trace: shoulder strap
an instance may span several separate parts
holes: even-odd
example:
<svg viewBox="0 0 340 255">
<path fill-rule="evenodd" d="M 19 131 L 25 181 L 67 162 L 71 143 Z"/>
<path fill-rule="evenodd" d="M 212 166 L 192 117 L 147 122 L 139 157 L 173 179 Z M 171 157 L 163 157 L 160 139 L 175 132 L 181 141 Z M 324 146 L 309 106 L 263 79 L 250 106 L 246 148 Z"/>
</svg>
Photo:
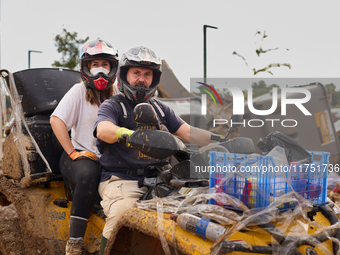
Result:
<svg viewBox="0 0 340 255">
<path fill-rule="evenodd" d="M 161 124 L 165 125 L 165 127 L 167 123 L 165 114 L 161 106 L 156 99 L 152 98 L 149 101 L 151 105 L 152 105 L 155 110 L 157 114 L 160 118 Z"/>
<path fill-rule="evenodd" d="M 115 95 L 110 98 L 114 100 L 120 105 L 122 112 L 122 113 L 119 120 L 119 125 L 123 127 L 128 127 L 129 125 L 130 115 L 130 111 L 128 111 L 126 104 L 126 103 L 120 95 Z"/>
</svg>

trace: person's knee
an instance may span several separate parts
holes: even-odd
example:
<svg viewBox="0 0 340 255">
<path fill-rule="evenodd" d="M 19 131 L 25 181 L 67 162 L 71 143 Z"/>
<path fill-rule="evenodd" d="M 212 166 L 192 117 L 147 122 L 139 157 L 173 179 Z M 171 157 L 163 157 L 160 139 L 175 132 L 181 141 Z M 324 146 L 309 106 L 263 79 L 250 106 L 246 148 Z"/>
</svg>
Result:
<svg viewBox="0 0 340 255">
<path fill-rule="evenodd" d="M 110 206 L 108 211 L 106 215 L 107 216 L 106 221 L 106 223 L 103 232 L 103 236 L 107 238 L 109 238 L 111 233 L 113 229 L 117 226 L 118 222 L 122 220 L 125 214 L 130 208 L 134 207 L 134 203 L 138 200 L 136 199 L 123 199 L 125 200 L 121 200 L 117 201 Z"/>
<path fill-rule="evenodd" d="M 109 210 L 108 215 L 107 213 L 108 218 L 116 218 L 117 220 L 117 221 L 124 215 L 126 211 L 133 207 L 135 202 L 137 201 L 137 199 L 129 198 L 127 199 L 125 199 L 119 200 L 111 204 Z"/>
<path fill-rule="evenodd" d="M 100 178 L 100 168 L 97 166 L 93 167 L 91 167 L 83 168 L 79 173 L 82 177 L 83 179 L 94 180 L 98 181 Z"/>
<path fill-rule="evenodd" d="M 83 169 L 83 171 L 80 171 L 76 173 L 76 181 L 77 185 L 83 186 L 85 189 L 89 189 L 93 190 L 94 189 L 98 189 L 98 187 L 100 179 L 100 174 L 97 172 L 100 170 L 94 169 Z"/>
<path fill-rule="evenodd" d="M 106 237 L 104 238 L 109 239 L 114 227 L 115 226 L 109 223 L 107 221 L 105 225 L 102 233 L 103 237 Z"/>
</svg>

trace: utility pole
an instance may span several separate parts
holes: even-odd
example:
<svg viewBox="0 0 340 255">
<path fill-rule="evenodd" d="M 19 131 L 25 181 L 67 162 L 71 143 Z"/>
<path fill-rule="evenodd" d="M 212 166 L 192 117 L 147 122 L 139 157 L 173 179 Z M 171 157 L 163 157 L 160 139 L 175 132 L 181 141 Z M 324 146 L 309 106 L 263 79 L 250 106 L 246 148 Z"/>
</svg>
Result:
<svg viewBox="0 0 340 255">
<path fill-rule="evenodd" d="M 204 37 L 203 40 L 204 44 L 203 48 L 204 60 L 203 66 L 204 64 L 204 83 L 206 83 L 207 75 L 207 60 L 206 43 L 206 29 L 209 28 L 218 29 L 218 27 L 216 27 L 208 25 L 204 25 L 203 28 Z"/>
<path fill-rule="evenodd" d="M 31 60 L 30 56 L 31 52 L 40 53 L 42 53 L 42 51 L 29 50 L 28 53 L 28 69 L 30 69 L 30 58 Z"/>
</svg>

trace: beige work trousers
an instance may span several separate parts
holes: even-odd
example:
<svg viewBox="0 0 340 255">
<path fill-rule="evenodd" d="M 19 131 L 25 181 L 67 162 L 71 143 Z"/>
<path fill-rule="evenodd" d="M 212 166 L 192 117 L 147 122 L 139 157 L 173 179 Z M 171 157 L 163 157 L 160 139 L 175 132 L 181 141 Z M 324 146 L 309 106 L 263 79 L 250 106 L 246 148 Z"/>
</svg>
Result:
<svg viewBox="0 0 340 255">
<path fill-rule="evenodd" d="M 133 207 L 134 203 L 147 191 L 147 187 L 138 188 L 138 181 L 130 180 L 125 180 L 113 175 L 110 179 L 100 183 L 98 190 L 100 195 L 102 199 L 101 203 L 104 212 L 106 216 L 106 223 L 103 230 L 103 236 L 108 239 L 115 225 L 122 217 L 127 210 Z"/>
</svg>

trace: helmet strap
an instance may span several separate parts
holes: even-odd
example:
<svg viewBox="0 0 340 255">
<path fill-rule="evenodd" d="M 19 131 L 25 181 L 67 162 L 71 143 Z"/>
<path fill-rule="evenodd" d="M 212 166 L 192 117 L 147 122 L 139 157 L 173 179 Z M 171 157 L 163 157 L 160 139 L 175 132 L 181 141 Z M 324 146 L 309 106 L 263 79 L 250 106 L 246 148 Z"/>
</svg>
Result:
<svg viewBox="0 0 340 255">
<path fill-rule="evenodd" d="M 103 103 L 104 99 L 103 97 L 103 93 L 104 92 L 100 91 L 100 103 Z"/>
</svg>

